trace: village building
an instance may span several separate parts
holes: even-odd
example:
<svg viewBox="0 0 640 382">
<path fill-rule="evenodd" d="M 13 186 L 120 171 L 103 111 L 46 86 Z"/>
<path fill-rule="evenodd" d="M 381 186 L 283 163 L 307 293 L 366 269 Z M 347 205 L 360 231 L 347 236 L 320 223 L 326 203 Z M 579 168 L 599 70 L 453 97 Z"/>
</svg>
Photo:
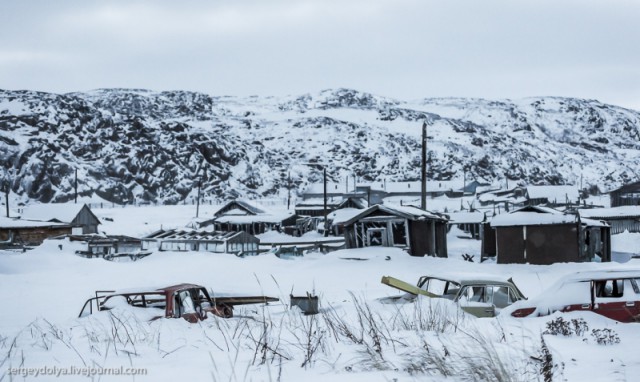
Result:
<svg viewBox="0 0 640 382">
<path fill-rule="evenodd" d="M 614 207 L 636 205 L 640 205 L 640 181 L 638 182 L 630 183 L 612 191 L 609 193 L 610 197 L 610 206 Z"/>
<path fill-rule="evenodd" d="M 349 196 L 344 197 L 333 197 L 327 200 L 327 214 L 329 214 L 336 210 L 341 209 L 348 208 L 363 209 L 369 207 L 369 206 L 364 198 Z M 297 203 L 295 207 L 296 215 L 301 216 L 320 217 L 324 217 L 324 198 L 313 198 L 311 199 L 306 199 Z"/>
<path fill-rule="evenodd" d="M 412 204 L 422 196 L 422 181 L 388 182 L 383 180 L 377 182 L 355 183 L 355 187 L 346 183 L 327 183 L 327 199 L 341 200 L 348 197 L 365 199 L 368 207 L 375 204 L 392 203 L 397 204 L 401 203 Z M 426 197 L 433 198 L 442 196 L 459 197 L 466 195 L 475 195 L 477 191 L 485 189 L 489 184 L 476 181 L 465 182 L 461 179 L 456 180 L 428 180 L 426 186 Z M 309 185 L 302 195 L 303 200 L 324 198 L 324 183 L 314 183 Z"/>
<path fill-rule="evenodd" d="M 20 215 L 22 220 L 26 220 L 44 222 L 64 223 L 74 227 L 82 227 L 82 234 L 92 234 L 98 232 L 98 225 L 101 224 L 99 220 L 86 204 L 60 203 L 52 203 L 50 204 L 36 204 L 25 207 Z"/>
<path fill-rule="evenodd" d="M 527 203 L 527 199 L 524 195 L 524 190 L 520 187 L 511 187 L 511 188 L 487 191 L 477 195 L 477 199 L 481 207 L 494 206 L 494 210 L 498 206 L 497 214 L 503 211 L 510 211 L 522 207 Z"/>
<path fill-rule="evenodd" d="M 626 231 L 632 233 L 640 232 L 640 206 L 634 205 L 628 205 L 624 206 L 621 206 L 609 208 L 602 208 L 580 209 L 577 211 L 582 219 L 593 219 L 606 221 L 611 227 L 611 234 L 619 234 Z"/>
<path fill-rule="evenodd" d="M 447 218 L 442 215 L 430 212 L 411 206 L 391 206 L 377 204 L 366 209 L 345 221 L 341 222 L 344 227 L 345 244 L 347 248 L 360 248 L 374 246 L 396 247 L 405 249 L 412 256 L 427 256 L 447 257 L 446 235 L 447 231 Z"/>
<path fill-rule="evenodd" d="M 68 235 L 74 233 L 81 233 L 79 228 L 75 228 L 68 224 L 51 222 L 42 222 L 0 217 L 0 248 L 19 248 L 24 249 L 24 248 L 37 246 L 42 244 L 44 240 L 62 235 Z"/>
<path fill-rule="evenodd" d="M 186 229 L 182 229 L 160 230 L 142 238 L 142 246 L 143 250 L 175 251 L 196 251 L 220 253 L 231 253 L 238 256 L 251 255 L 255 255 L 259 253 L 259 248 L 260 240 L 256 237 L 243 231 L 233 232 L 219 232 L 184 228 Z"/>
<path fill-rule="evenodd" d="M 76 254 L 83 257 L 92 258 L 96 257 L 110 259 L 126 256 L 132 258 L 140 257 L 146 253 L 142 253 L 142 239 L 121 235 L 91 234 L 86 235 L 68 235 L 60 238 L 64 238 L 72 242 L 77 242 L 84 245 L 85 249 L 76 251 Z"/>
<path fill-rule="evenodd" d="M 580 203 L 580 196 L 578 187 L 570 185 L 538 185 L 536 186 L 528 186 L 524 188 L 524 195 L 527 201 L 526 205 L 532 206 L 539 205 L 544 205 L 554 207 L 577 205 Z"/>
<path fill-rule="evenodd" d="M 274 212 L 259 208 L 245 201 L 239 200 L 235 200 L 227 203 L 214 214 L 214 218 L 199 223 L 201 228 L 212 226 L 214 231 L 225 232 L 235 232 L 242 231 L 252 235 L 261 234 L 270 230 L 288 231 L 293 230 L 296 224 L 296 217 L 295 213 L 288 211 Z"/>
<path fill-rule="evenodd" d="M 491 248 L 487 243 L 483 243 L 483 256 L 496 256 L 497 263 L 509 263 L 550 264 L 560 262 L 574 262 L 611 261 L 611 234 L 610 227 L 606 222 L 588 219 L 581 219 L 579 215 L 563 213 L 548 207 L 528 206 L 507 214 L 503 214 L 493 217 L 490 223 L 495 239 L 495 247 Z"/>
</svg>

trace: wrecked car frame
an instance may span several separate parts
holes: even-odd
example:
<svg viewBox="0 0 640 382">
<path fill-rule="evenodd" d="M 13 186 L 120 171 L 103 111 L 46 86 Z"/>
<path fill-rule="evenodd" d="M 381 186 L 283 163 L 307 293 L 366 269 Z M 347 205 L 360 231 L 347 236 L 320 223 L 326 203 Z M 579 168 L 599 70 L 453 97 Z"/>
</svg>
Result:
<svg viewBox="0 0 640 382">
<path fill-rule="evenodd" d="M 158 309 L 159 313 L 154 319 L 165 317 L 170 318 L 183 318 L 189 322 L 194 323 L 206 319 L 209 313 L 220 317 L 227 318 L 233 317 L 233 308 L 237 305 L 256 304 L 280 301 L 278 298 L 262 296 L 216 297 L 211 297 L 206 288 L 199 285 L 185 283 L 162 288 L 136 289 L 116 291 L 96 291 L 95 296 L 86 301 L 78 317 L 83 317 L 99 311 L 109 310 L 119 302 L 135 307 Z"/>
<path fill-rule="evenodd" d="M 515 304 L 504 312 L 509 313 L 514 317 L 531 317 L 544 316 L 557 312 L 587 311 L 595 313 L 620 322 L 640 322 L 640 270 L 628 269 L 610 269 L 608 270 L 594 270 L 578 272 L 564 276 L 539 295 L 528 301 Z"/>
<path fill-rule="evenodd" d="M 381 283 L 406 292 L 403 296 L 388 298 L 384 301 L 412 301 L 419 295 L 435 298 L 444 298 L 456 302 L 464 311 L 478 317 L 494 317 L 504 308 L 515 302 L 526 298 L 513 282 L 512 279 L 502 279 L 492 276 L 452 274 L 440 277 L 432 276 L 421 276 L 415 286 L 411 284 L 389 276 L 383 276 Z"/>
</svg>

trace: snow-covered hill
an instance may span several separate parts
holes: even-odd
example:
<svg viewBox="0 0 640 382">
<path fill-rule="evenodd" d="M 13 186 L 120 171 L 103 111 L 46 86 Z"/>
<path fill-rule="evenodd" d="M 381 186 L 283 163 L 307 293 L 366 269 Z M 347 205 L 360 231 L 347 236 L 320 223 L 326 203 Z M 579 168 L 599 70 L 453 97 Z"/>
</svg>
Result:
<svg viewBox="0 0 640 382">
<path fill-rule="evenodd" d="M 308 163 L 325 163 L 331 180 L 336 181 L 355 176 L 360 180 L 417 180 L 419 176 L 421 125 L 428 120 L 429 179 L 445 180 L 461 178 L 466 170 L 467 177 L 491 182 L 518 181 L 530 184 L 580 184 L 581 175 L 584 187 L 597 185 L 602 189 L 611 189 L 638 177 L 636 168 L 640 160 L 640 112 L 604 104 L 594 100 L 551 97 L 530 98 L 517 101 L 449 98 L 428 99 L 406 102 L 346 89 L 328 90 L 315 94 L 286 97 L 219 97 L 184 91 L 157 92 L 133 89 L 102 89 L 86 93 L 56 94 L 27 91 L 0 91 L 0 162 L 14 194 L 44 202 L 68 200 L 73 197 L 76 169 L 81 195 L 95 194 L 108 200 L 119 202 L 144 201 L 174 203 L 196 196 L 198 179 L 203 178 L 202 192 L 207 198 L 224 199 L 238 195 L 248 197 L 274 195 L 286 189 L 290 172 L 293 189 L 302 190 L 307 183 L 321 180 L 321 171 Z"/>
</svg>

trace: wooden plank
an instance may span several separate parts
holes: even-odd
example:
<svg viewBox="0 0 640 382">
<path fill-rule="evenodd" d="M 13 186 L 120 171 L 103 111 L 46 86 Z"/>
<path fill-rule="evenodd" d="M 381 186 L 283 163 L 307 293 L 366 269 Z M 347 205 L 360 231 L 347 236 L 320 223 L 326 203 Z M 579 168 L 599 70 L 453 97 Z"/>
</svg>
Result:
<svg viewBox="0 0 640 382">
<path fill-rule="evenodd" d="M 390 276 L 383 276 L 381 282 L 382 283 L 389 286 L 400 290 L 406 292 L 416 295 L 424 295 L 429 297 L 433 297 L 437 298 L 442 297 L 432 293 L 425 290 L 421 289 L 416 286 Z"/>
<path fill-rule="evenodd" d="M 213 303 L 220 303 L 232 306 L 239 305 L 254 304 L 258 304 L 272 302 L 276 302 L 280 300 L 274 297 L 260 296 L 244 296 L 242 297 L 212 297 Z"/>
</svg>

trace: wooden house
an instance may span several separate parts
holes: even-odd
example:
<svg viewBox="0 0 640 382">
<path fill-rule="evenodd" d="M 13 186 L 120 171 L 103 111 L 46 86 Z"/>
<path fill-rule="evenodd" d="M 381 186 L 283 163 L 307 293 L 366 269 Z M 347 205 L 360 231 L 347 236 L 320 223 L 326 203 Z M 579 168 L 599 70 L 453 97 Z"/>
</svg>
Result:
<svg viewBox="0 0 640 382">
<path fill-rule="evenodd" d="M 525 196 L 525 190 L 520 187 L 513 187 L 511 188 L 487 191 L 477 195 L 477 199 L 481 206 L 487 206 L 502 207 L 503 211 L 508 211 L 522 207 L 527 203 L 527 199 Z"/>
<path fill-rule="evenodd" d="M 261 234 L 270 230 L 283 230 L 287 227 L 292 227 L 296 225 L 296 214 L 288 211 L 278 212 L 267 211 L 242 200 L 235 200 L 227 203 L 216 212 L 213 219 L 207 220 L 200 223 L 201 228 L 209 226 L 213 226 L 213 231 L 226 232 L 235 232 L 242 231 L 252 235 Z"/>
<path fill-rule="evenodd" d="M 24 208 L 21 214 L 21 219 L 34 221 L 62 223 L 70 225 L 74 227 L 82 227 L 82 234 L 92 234 L 98 232 L 98 225 L 101 224 L 99 219 L 97 218 L 86 204 L 60 203 L 53 203 L 49 204 L 41 204 L 31 205 Z"/>
<path fill-rule="evenodd" d="M 447 257 L 446 235 L 447 231 L 447 220 L 445 216 L 409 206 L 390 206 L 378 204 L 370 207 L 343 222 L 346 248 L 359 248 L 373 246 L 383 246 L 404 248 L 411 256 L 426 256 Z"/>
<path fill-rule="evenodd" d="M 20 219 L 8 218 L 0 218 L 0 248 L 23 248 L 41 245 L 45 239 L 56 237 L 62 235 L 66 235 L 74 233 L 80 233 L 78 229 L 74 229 L 71 225 L 62 223 L 48 222 L 28 221 Z"/>
<path fill-rule="evenodd" d="M 545 205 L 553 207 L 576 205 L 580 204 L 580 196 L 578 187 L 569 185 L 540 185 L 538 186 L 526 186 L 525 191 L 526 205 L 532 206 L 539 205 Z"/>
<path fill-rule="evenodd" d="M 561 262 L 611 261 L 611 233 L 609 225 L 601 221 L 586 219 L 581 219 L 579 215 L 565 214 L 548 207 L 528 206 L 507 214 L 503 214 L 493 217 L 490 224 L 491 228 L 495 234 L 495 245 L 494 252 L 498 263 L 514 263 L 549 264 Z M 492 250 L 489 246 L 483 244 L 483 255 L 491 254 Z"/>
<path fill-rule="evenodd" d="M 82 243 L 86 246 L 84 250 L 75 251 L 78 255 L 89 258 L 96 257 L 107 258 L 111 258 L 115 256 L 128 255 L 134 256 L 141 253 L 142 249 L 142 239 L 121 235 L 87 234 L 88 235 L 69 235 L 66 237 L 69 241 Z"/>
<path fill-rule="evenodd" d="M 640 205 L 640 181 L 629 184 L 623 186 L 617 189 L 610 192 L 610 206 L 614 207 L 636 205 Z"/>
<path fill-rule="evenodd" d="M 339 209 L 350 208 L 363 209 L 369 206 L 364 198 L 350 196 L 344 197 L 336 197 L 328 198 L 327 203 L 327 215 Z M 295 207 L 296 215 L 300 216 L 315 217 L 324 217 L 324 198 L 311 198 L 313 199 L 308 199 L 298 202 Z"/>
<path fill-rule="evenodd" d="M 220 232 L 190 229 L 174 229 L 170 230 L 160 230 L 142 238 L 142 245 L 144 250 L 149 250 L 156 249 L 160 251 L 197 251 L 221 253 L 231 253 L 240 256 L 258 254 L 259 248 L 260 240 L 256 237 L 243 231 L 235 232 Z"/>
<path fill-rule="evenodd" d="M 602 208 L 580 209 L 577 211 L 582 219 L 593 219 L 606 221 L 611 227 L 611 234 L 619 234 L 625 232 L 625 231 L 635 233 L 640 232 L 640 205 L 627 205 L 609 208 Z"/>
</svg>

